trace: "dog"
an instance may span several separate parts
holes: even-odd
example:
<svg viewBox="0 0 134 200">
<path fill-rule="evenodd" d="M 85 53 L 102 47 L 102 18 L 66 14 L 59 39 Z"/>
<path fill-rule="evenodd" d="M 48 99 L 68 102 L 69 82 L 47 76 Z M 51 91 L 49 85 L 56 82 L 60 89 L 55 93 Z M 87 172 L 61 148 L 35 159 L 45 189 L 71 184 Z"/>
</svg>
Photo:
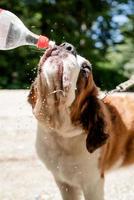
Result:
<svg viewBox="0 0 134 200">
<path fill-rule="evenodd" d="M 103 100 L 99 99 L 99 90 L 95 83 L 93 78 L 92 67 L 89 61 L 77 54 L 74 46 L 68 43 L 65 43 L 48 49 L 40 60 L 38 70 L 37 76 L 34 82 L 31 86 L 30 92 L 28 97 L 28 101 L 32 106 L 33 113 L 38 122 L 37 138 L 36 142 L 37 154 L 46 166 L 52 173 L 61 193 L 63 200 L 80 200 L 82 194 L 86 200 L 104 200 L 104 176 L 106 172 L 114 167 L 118 167 L 127 165 L 131 165 L 134 161 L 134 95 L 126 93 L 120 95 L 116 94 L 107 96 Z"/>
</svg>

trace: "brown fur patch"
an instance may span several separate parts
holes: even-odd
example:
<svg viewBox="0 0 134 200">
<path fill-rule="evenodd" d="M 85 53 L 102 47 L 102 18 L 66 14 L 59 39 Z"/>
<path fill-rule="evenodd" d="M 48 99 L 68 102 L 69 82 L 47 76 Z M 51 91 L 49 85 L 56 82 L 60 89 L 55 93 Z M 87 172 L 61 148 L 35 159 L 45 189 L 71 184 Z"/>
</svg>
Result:
<svg viewBox="0 0 134 200">
<path fill-rule="evenodd" d="M 94 83 L 93 78 L 91 72 L 87 80 L 82 77 L 81 79 L 82 74 L 79 75 L 78 84 L 78 93 L 75 101 L 72 107 L 72 112 L 71 114 L 72 118 L 72 122 L 76 124 L 80 123 L 87 134 L 87 138 L 86 143 L 87 148 L 90 153 L 92 152 L 104 144 L 105 144 L 108 137 L 108 133 L 106 129 L 107 124 L 104 112 L 103 113 L 103 108 L 102 104 L 98 98 L 96 97 L 98 92 L 98 90 Z"/>
<path fill-rule="evenodd" d="M 111 123 L 112 124 L 110 132 L 109 131 L 110 135 L 109 139 L 102 149 L 100 164 L 102 172 L 106 171 L 105 170 L 110 168 L 121 158 L 123 159 L 121 165 L 125 165 L 134 163 L 134 128 L 133 124 L 134 116 L 134 95 L 130 94 L 127 95 L 123 97 L 118 95 L 108 96 L 104 101 L 105 105 L 108 109 Z"/>
<path fill-rule="evenodd" d="M 34 108 L 37 100 L 37 94 L 36 81 L 34 81 L 31 86 L 30 89 L 30 91 L 28 97 L 28 101 L 32 106 L 32 108 Z"/>
<path fill-rule="evenodd" d="M 71 111 L 72 122 L 75 124 L 81 124 L 87 135 L 86 145 L 89 152 L 93 152 L 97 148 L 103 145 L 101 152 L 100 163 L 101 173 L 103 174 L 105 170 L 110 168 L 121 158 L 123 158 L 122 165 L 125 165 L 134 163 L 134 103 L 134 95 L 130 94 L 126 95 L 127 96 L 112 95 L 105 98 L 104 101 L 97 99 L 98 90 L 93 80 L 91 72 L 87 80 L 82 74 L 79 75 L 78 84 L 78 92 L 76 93 L 76 97 L 75 101 L 72 106 Z"/>
<path fill-rule="evenodd" d="M 89 152 L 93 152 L 97 148 L 101 147 L 101 154 L 100 161 L 101 175 L 106 170 L 110 169 L 122 156 L 123 160 L 122 165 L 126 165 L 134 163 L 134 95 L 118 96 L 120 95 L 110 95 L 105 98 L 104 101 L 97 99 L 98 89 L 95 84 L 93 79 L 92 72 L 88 74 L 81 70 L 77 82 L 77 88 L 75 100 L 70 108 L 71 118 L 73 125 L 80 125 L 80 129 L 82 126 L 84 131 L 87 134 L 86 145 Z M 39 121 L 42 121 L 52 127 L 60 127 L 61 123 L 63 119 L 60 118 L 60 107 L 64 103 L 59 100 L 54 92 L 52 95 L 52 104 L 50 104 L 49 94 L 50 92 L 48 87 L 43 77 L 42 76 L 42 72 L 40 71 L 34 83 L 32 84 L 28 99 L 29 102 L 32 106 L 34 114 Z"/>
</svg>

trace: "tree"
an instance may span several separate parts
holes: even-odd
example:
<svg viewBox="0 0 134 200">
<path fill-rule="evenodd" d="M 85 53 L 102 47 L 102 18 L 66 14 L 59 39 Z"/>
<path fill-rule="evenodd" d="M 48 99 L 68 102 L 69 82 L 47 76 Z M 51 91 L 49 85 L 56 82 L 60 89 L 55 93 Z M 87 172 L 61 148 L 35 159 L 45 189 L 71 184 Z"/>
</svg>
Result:
<svg viewBox="0 0 134 200">
<path fill-rule="evenodd" d="M 93 70 L 96 82 L 103 89 L 109 89 L 113 88 L 122 81 L 128 78 L 125 65 L 128 63 L 124 60 L 128 58 L 128 53 L 130 55 L 129 44 L 132 43 L 133 33 L 130 33 L 129 26 L 133 27 L 134 21 L 133 4 L 133 0 L 96 0 L 92 1 L 86 0 L 67 0 L 69 1 L 61 0 L 24 0 L 20 1 L 14 0 L 6 1 L 8 0 L 0 0 L 0 6 L 15 13 L 25 24 L 32 31 L 38 34 L 44 34 L 48 36 L 59 44 L 64 41 L 72 43 L 80 54 L 90 60 L 93 65 Z M 32 47 L 21 47 L 14 50 L 0 52 L 0 88 L 28 88 L 35 75 L 39 58 L 44 52 Z M 122 16 L 126 17 L 127 21 L 126 25 L 114 20 L 114 16 Z M 122 60 L 119 61 L 117 57 L 120 48 L 120 55 L 123 52 Z M 124 45 L 126 45 L 126 51 L 123 51 Z M 113 61 L 117 58 L 117 64 Z M 114 55 L 113 59 L 109 58 Z M 131 62 L 133 63 L 133 58 Z"/>
</svg>

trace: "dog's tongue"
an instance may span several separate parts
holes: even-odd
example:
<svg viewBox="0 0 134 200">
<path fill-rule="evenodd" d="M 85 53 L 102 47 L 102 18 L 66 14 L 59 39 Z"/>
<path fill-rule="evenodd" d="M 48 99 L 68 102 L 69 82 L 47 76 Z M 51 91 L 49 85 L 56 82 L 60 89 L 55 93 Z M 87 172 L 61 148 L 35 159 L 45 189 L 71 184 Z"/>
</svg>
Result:
<svg viewBox="0 0 134 200">
<path fill-rule="evenodd" d="M 59 52 L 57 49 L 56 44 L 52 49 L 51 47 L 46 50 L 44 54 L 41 58 L 39 65 L 42 66 L 47 59 L 49 57 L 53 55 L 54 57 L 54 55 L 58 55 L 58 51 Z"/>
<path fill-rule="evenodd" d="M 59 54 L 61 49 L 56 45 L 52 48 L 50 46 L 50 48 L 46 50 L 45 54 L 44 54 L 46 59 L 51 56 L 55 56 Z"/>
</svg>

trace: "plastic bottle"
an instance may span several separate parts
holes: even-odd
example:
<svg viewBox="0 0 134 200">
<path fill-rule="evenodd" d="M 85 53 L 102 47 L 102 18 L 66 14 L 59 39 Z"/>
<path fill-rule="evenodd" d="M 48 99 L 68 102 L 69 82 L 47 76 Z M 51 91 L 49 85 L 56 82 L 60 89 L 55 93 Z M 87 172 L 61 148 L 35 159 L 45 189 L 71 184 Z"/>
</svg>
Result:
<svg viewBox="0 0 134 200">
<path fill-rule="evenodd" d="M 29 30 L 28 30 L 20 19 L 14 14 L 6 10 L 0 9 L 0 50 L 6 50 L 13 49 L 20 46 L 27 45 L 33 45 L 38 47 L 36 48 L 47 48 L 50 46 L 54 46 L 55 43 L 52 41 L 48 41 L 50 40 L 46 37 L 41 35 L 40 36 L 33 33 Z"/>
</svg>

